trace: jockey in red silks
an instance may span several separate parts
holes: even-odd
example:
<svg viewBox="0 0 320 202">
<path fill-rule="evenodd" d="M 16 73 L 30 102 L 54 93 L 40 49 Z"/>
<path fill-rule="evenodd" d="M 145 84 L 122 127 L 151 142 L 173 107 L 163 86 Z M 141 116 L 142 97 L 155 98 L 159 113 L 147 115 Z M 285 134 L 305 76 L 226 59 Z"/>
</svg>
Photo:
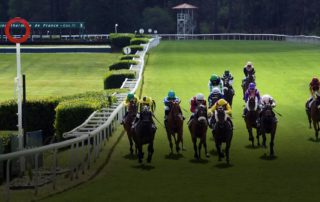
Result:
<svg viewBox="0 0 320 202">
<path fill-rule="evenodd" d="M 202 93 L 198 93 L 197 95 L 193 97 L 190 101 L 190 110 L 192 113 L 192 114 L 188 122 L 188 125 L 193 118 L 195 114 L 198 107 L 198 106 L 203 105 L 206 107 L 207 107 L 206 101 L 204 95 Z"/>
</svg>

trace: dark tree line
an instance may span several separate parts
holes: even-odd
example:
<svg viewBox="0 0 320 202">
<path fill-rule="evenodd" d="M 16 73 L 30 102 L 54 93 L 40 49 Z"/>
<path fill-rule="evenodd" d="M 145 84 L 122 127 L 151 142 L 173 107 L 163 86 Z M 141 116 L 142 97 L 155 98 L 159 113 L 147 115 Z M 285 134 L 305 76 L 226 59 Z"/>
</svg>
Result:
<svg viewBox="0 0 320 202">
<path fill-rule="evenodd" d="M 0 21 L 6 21 L 12 17 L 19 16 L 25 18 L 30 21 L 81 21 L 86 22 L 87 33 L 105 33 L 114 32 L 114 24 L 119 24 L 118 30 L 121 32 L 132 32 L 142 27 L 156 29 L 161 33 L 175 33 L 176 13 L 170 8 L 181 3 L 187 2 L 198 7 L 196 14 L 197 28 L 196 33 L 246 32 L 247 33 L 269 33 L 292 34 L 320 34 L 320 1 L 316 0 L 187 0 L 92 0 L 0 0 Z"/>
</svg>

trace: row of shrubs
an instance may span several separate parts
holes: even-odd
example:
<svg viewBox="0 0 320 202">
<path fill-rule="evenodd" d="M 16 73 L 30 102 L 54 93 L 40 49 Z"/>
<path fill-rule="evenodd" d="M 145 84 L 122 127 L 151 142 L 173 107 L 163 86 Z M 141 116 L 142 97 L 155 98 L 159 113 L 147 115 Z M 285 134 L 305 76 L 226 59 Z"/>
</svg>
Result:
<svg viewBox="0 0 320 202">
<path fill-rule="evenodd" d="M 93 111 L 106 107 L 110 104 L 115 101 L 115 97 L 111 97 L 111 103 L 108 102 L 107 97 L 116 90 L 110 90 L 108 91 L 90 92 L 78 94 L 72 96 L 58 97 L 52 97 L 40 100 L 28 100 L 26 103 L 24 112 L 25 122 L 24 130 L 29 131 L 42 130 L 44 135 L 44 143 L 48 143 L 48 142 L 56 132 L 58 140 L 61 140 L 63 133 L 71 130 L 84 122 Z M 0 103 L 0 130 L 17 130 L 17 103 L 13 100 Z"/>
<path fill-rule="evenodd" d="M 148 43 L 148 42 L 151 37 L 152 36 L 146 35 L 137 35 L 129 33 L 112 33 L 109 35 L 112 48 L 121 49 L 124 47 L 131 45 L 138 45 Z"/>
<path fill-rule="evenodd" d="M 119 61 L 116 62 L 109 66 L 109 72 L 105 75 L 104 80 L 104 89 L 120 88 L 126 78 L 132 79 L 135 78 L 135 71 L 128 70 L 132 64 L 137 66 L 138 62 L 132 59 L 140 57 L 135 55 L 137 51 L 141 51 L 145 48 L 139 44 L 145 44 L 149 42 L 150 36 L 146 35 L 139 35 L 124 33 L 120 33 L 116 34 L 111 32 L 110 39 L 113 49 L 120 49 L 125 47 L 129 47 L 131 49 L 131 53 L 129 55 L 125 55 L 121 56 Z"/>
</svg>

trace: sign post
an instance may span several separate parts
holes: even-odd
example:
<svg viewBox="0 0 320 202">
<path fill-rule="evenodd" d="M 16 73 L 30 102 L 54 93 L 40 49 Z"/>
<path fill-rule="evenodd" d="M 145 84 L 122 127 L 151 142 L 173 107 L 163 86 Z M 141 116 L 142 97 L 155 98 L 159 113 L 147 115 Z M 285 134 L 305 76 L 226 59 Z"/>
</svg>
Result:
<svg viewBox="0 0 320 202">
<path fill-rule="evenodd" d="M 23 91 L 22 86 L 21 63 L 21 58 L 20 43 L 24 42 L 29 38 L 30 34 L 30 26 L 28 22 L 24 19 L 17 17 L 8 21 L 5 28 L 5 33 L 9 41 L 13 43 L 16 43 L 16 53 L 17 71 L 17 75 L 16 79 L 17 85 L 17 94 L 18 114 L 17 112 L 18 118 L 18 126 L 17 124 L 18 129 L 19 149 L 19 150 L 23 150 L 24 146 L 23 132 L 22 121 L 22 95 Z M 22 38 L 15 38 L 11 35 L 10 30 L 11 25 L 15 23 L 19 23 L 23 24 L 26 30 L 26 32 L 23 36 Z M 24 170 L 24 164 L 22 159 L 20 159 L 20 171 Z"/>
</svg>

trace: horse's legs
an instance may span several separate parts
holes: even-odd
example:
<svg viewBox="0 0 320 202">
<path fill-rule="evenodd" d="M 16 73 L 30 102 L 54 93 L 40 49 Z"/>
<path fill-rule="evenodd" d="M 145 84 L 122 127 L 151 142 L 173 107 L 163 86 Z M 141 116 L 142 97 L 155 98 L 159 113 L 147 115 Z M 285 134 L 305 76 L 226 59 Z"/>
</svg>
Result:
<svg viewBox="0 0 320 202">
<path fill-rule="evenodd" d="M 169 142 L 170 150 L 171 148 L 171 153 L 173 153 L 173 146 L 171 134 L 168 130 L 167 132 L 167 137 Z"/>
<path fill-rule="evenodd" d="M 311 110 L 309 108 L 309 99 L 306 103 L 305 107 L 307 116 L 308 117 L 309 125 L 310 130 L 312 128 L 311 123 L 312 122 L 311 117 Z"/>
<path fill-rule="evenodd" d="M 273 157 L 274 155 L 274 146 L 275 132 L 273 132 L 271 133 L 270 148 L 270 157 Z"/>
<path fill-rule="evenodd" d="M 315 132 L 316 140 L 318 140 L 319 130 L 318 122 L 313 120 L 313 124 Z"/>
<path fill-rule="evenodd" d="M 218 158 L 220 162 L 223 156 L 221 150 L 221 142 L 216 139 L 215 141 L 216 149 L 218 153 Z"/>
<path fill-rule="evenodd" d="M 262 131 L 262 134 L 261 132 L 263 141 L 262 143 L 262 147 L 266 148 L 266 135 L 265 131 Z"/>
<path fill-rule="evenodd" d="M 182 148 L 183 148 L 183 144 L 182 135 L 183 135 L 181 131 L 177 133 L 176 149 L 176 150 L 178 154 L 180 150 L 179 143 L 180 145 L 180 141 L 182 144 Z"/>
<path fill-rule="evenodd" d="M 150 144 L 149 142 L 148 149 L 148 155 L 147 162 L 150 163 L 152 159 L 152 156 L 154 152 L 153 142 L 151 142 Z"/>
<path fill-rule="evenodd" d="M 133 142 L 132 138 L 128 133 L 128 138 L 130 146 L 130 153 L 132 157 L 133 154 Z"/>
<path fill-rule="evenodd" d="M 194 137 L 192 138 L 194 149 L 194 158 L 199 159 L 197 148 L 197 141 L 196 137 Z"/>
<path fill-rule="evenodd" d="M 256 128 L 256 132 L 257 136 L 256 135 L 257 141 L 258 146 L 260 146 L 260 137 L 261 133 L 260 132 L 260 128 Z"/>
<path fill-rule="evenodd" d="M 201 159 L 201 153 L 202 143 L 203 145 L 202 139 L 200 139 L 198 147 L 198 151 L 199 159 Z"/>
<path fill-rule="evenodd" d="M 253 148 L 254 146 L 254 139 L 252 131 L 252 127 L 247 127 L 247 128 L 249 135 L 249 141 L 251 141 L 252 145 Z"/>
<path fill-rule="evenodd" d="M 142 145 L 142 144 L 138 145 L 137 144 L 138 150 L 138 159 L 139 163 L 142 163 L 143 156 Z"/>
<path fill-rule="evenodd" d="M 204 139 L 203 143 L 205 151 L 205 154 L 208 159 L 210 156 L 207 150 L 207 146 L 206 139 Z"/>
</svg>

